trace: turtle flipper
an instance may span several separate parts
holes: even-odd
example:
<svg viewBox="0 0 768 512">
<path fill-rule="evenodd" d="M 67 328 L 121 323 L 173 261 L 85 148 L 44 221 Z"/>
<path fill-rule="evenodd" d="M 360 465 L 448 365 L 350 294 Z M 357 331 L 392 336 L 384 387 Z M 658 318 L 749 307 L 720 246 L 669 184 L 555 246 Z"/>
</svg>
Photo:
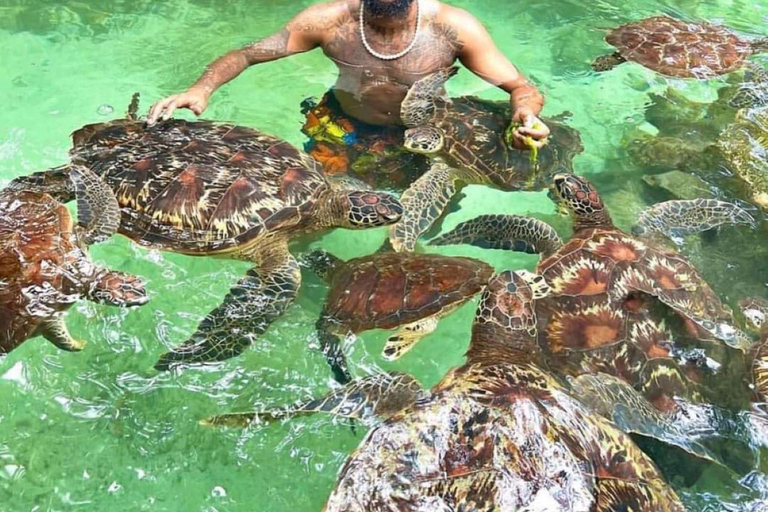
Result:
<svg viewBox="0 0 768 512">
<path fill-rule="evenodd" d="M 91 170 L 83 166 L 72 166 L 70 175 L 75 187 L 75 193 L 77 200 L 78 223 L 83 229 L 82 235 L 84 243 L 89 244 L 105 241 L 117 231 L 120 225 L 120 209 L 118 201 L 111 188 Z"/>
<path fill-rule="evenodd" d="M 300 258 L 300 264 L 311 269 L 316 274 L 321 278 L 328 281 L 334 271 L 343 261 L 332 254 L 322 250 L 317 250 L 305 255 Z"/>
<path fill-rule="evenodd" d="M 129 274 L 113 271 L 102 271 L 97 274 L 96 278 L 91 281 L 89 287 L 86 292 L 86 297 L 93 302 L 115 306 L 121 306 L 125 307 L 145 305 L 149 299 L 145 287 L 144 281 L 139 277 Z"/>
<path fill-rule="evenodd" d="M 393 335 L 389 337 L 382 352 L 382 356 L 385 360 L 392 361 L 397 360 L 412 349 L 421 339 L 435 331 L 438 325 L 439 319 L 438 315 L 437 314 L 403 326 Z"/>
<path fill-rule="evenodd" d="M 81 351 L 86 343 L 72 338 L 62 317 L 59 315 L 42 323 L 39 328 L 39 334 L 60 349 L 71 352 Z"/>
<path fill-rule="evenodd" d="M 732 203 L 711 199 L 695 199 L 693 200 L 676 200 L 660 203 L 650 207 L 641 214 L 637 223 L 633 230 L 634 235 L 650 235 L 654 233 L 659 233 L 670 238 L 674 238 L 694 233 L 706 231 L 725 224 L 737 225 L 741 224 L 754 225 L 755 220 L 747 211 Z"/>
<path fill-rule="evenodd" d="M 594 71 L 601 72 L 610 70 L 627 61 L 617 51 L 615 53 L 598 57 L 592 64 L 591 66 Z"/>
<path fill-rule="evenodd" d="M 562 240 L 554 229 L 550 225 L 533 218 L 511 215 L 483 215 L 461 223 L 449 232 L 430 241 L 430 245 L 445 245 L 468 244 L 484 248 L 510 250 L 532 254 L 540 253 L 546 255 L 553 253 L 562 246 Z"/>
<path fill-rule="evenodd" d="M 330 367 L 336 381 L 343 385 L 351 382 L 351 375 L 348 368 L 346 357 L 342 349 L 342 342 L 341 338 L 330 330 L 327 321 L 323 315 L 316 324 L 316 328 L 321 350 Z"/>
<path fill-rule="evenodd" d="M 402 195 L 401 200 L 404 212 L 401 221 L 390 228 L 390 241 L 396 252 L 413 251 L 420 236 L 427 231 L 441 215 L 453 196 L 457 192 L 456 182 L 459 177 L 456 171 L 443 163 L 436 162 L 429 171 L 416 180 Z"/>
<path fill-rule="evenodd" d="M 680 411 L 674 414 L 664 414 L 655 408 L 636 390 L 624 381 L 614 376 L 602 373 L 593 373 L 569 379 L 574 396 L 593 412 L 600 415 L 613 422 L 623 431 L 653 438 L 678 447 L 700 458 L 720 463 L 712 453 L 698 441 L 706 435 L 715 436 L 710 415 L 704 406 L 700 407 L 686 402 L 679 402 Z"/>
<path fill-rule="evenodd" d="M 260 267 L 252 269 L 231 289 L 221 305 L 209 313 L 199 325 L 195 333 L 184 343 L 172 351 L 161 356 L 155 366 L 156 370 L 165 371 L 178 364 L 222 361 L 239 355 L 250 345 L 253 338 L 265 332 L 274 320 L 278 318 L 296 297 L 301 281 L 299 263 L 289 254 L 285 246 L 283 257 L 269 259 Z"/>
<path fill-rule="evenodd" d="M 325 413 L 340 417 L 365 420 L 375 417 L 387 417 L 414 403 L 423 391 L 418 382 L 408 375 L 400 373 L 382 373 L 354 381 L 333 391 L 324 397 L 305 402 L 296 406 L 272 410 L 229 414 L 211 417 L 200 422 L 207 426 L 219 426 L 244 427 L 254 422 L 267 422 L 317 413 Z"/>
<path fill-rule="evenodd" d="M 435 112 L 436 106 L 435 101 L 440 93 L 445 83 L 457 73 L 459 68 L 455 66 L 451 66 L 442 69 L 419 80 L 412 85 L 401 105 L 401 117 L 405 125 L 409 127 L 419 126 L 424 124 L 431 119 Z"/>
<path fill-rule="evenodd" d="M 598 478 L 595 484 L 595 512 L 614 512 L 623 510 L 665 512 L 686 512 L 686 509 L 670 486 L 659 479 L 648 481 L 640 481 L 617 477 L 612 478 Z"/>
</svg>

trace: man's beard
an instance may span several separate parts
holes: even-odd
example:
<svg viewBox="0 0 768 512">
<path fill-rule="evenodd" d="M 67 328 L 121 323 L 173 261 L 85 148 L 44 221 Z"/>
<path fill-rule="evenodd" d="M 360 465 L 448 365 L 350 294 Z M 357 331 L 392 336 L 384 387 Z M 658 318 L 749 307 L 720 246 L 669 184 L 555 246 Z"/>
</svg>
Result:
<svg viewBox="0 0 768 512">
<path fill-rule="evenodd" d="M 401 18 L 407 15 L 414 0 L 395 0 L 391 1 L 371 0 L 363 0 L 365 12 L 376 18 Z"/>
</svg>

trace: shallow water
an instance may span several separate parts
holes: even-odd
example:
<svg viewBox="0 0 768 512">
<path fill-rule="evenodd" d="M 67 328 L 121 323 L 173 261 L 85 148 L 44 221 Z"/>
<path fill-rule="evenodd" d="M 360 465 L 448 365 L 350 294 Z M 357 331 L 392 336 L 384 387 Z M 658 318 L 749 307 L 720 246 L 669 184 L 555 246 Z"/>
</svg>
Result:
<svg viewBox="0 0 768 512">
<path fill-rule="evenodd" d="M 247 268 L 248 264 L 146 251 L 117 237 L 92 249 L 94 260 L 147 278 L 153 301 L 142 309 L 120 310 L 82 302 L 71 309 L 66 321 L 74 335 L 90 342 L 84 352 L 67 355 L 41 339 L 32 340 L 0 361 L 0 511 L 110 510 L 320 511 L 345 457 L 359 443 L 364 431 L 320 418 L 240 431 L 200 428 L 198 420 L 215 413 L 287 402 L 324 392 L 331 384 L 328 368 L 315 347 L 313 328 L 326 288 L 308 273 L 299 301 L 244 356 L 203 370 L 158 375 L 151 366 L 159 355 L 185 338 Z M 182 90 L 218 54 L 279 29 L 307 1 L 113 0 L 92 1 L 4 0 L 0 5 L 0 186 L 11 178 L 66 162 L 70 132 L 84 124 L 122 115 L 132 92 L 141 91 L 145 108 L 158 97 Z M 602 40 L 605 29 L 625 21 L 659 13 L 719 21 L 747 34 L 768 36 L 768 3 L 738 0 L 657 2 L 548 0 L 533 3 L 456 0 L 485 22 L 499 45 L 547 94 L 547 115 L 571 112 L 570 124 L 581 132 L 586 150 L 575 161 L 576 170 L 595 180 L 620 227 L 629 227 L 639 210 L 665 196 L 650 191 L 640 178 L 649 171 L 628 156 L 627 143 L 648 127 L 644 116 L 652 93 L 664 95 L 668 86 L 692 99 L 712 101 L 725 79 L 699 83 L 664 78 L 634 64 L 598 76 L 588 68 L 593 57 L 611 50 Z M 317 51 L 253 69 L 215 95 L 205 117 L 261 128 L 296 144 L 302 144 L 300 102 L 308 96 L 320 96 L 335 80 L 334 66 Z M 768 294 L 768 248 L 761 228 L 724 230 L 715 237 L 687 239 L 684 251 L 726 301 L 732 304 L 742 296 Z M 463 358 L 474 308 L 474 301 L 443 321 L 437 331 L 396 364 L 384 364 L 378 356 L 388 333 L 370 331 L 346 348 L 357 375 L 381 368 L 408 371 L 429 387 Z M 538 215 L 552 221 L 567 235 L 569 222 L 554 217 L 554 208 L 544 193 L 506 194 L 479 187 L 469 187 L 458 211 L 446 219 L 443 230 L 480 213 L 500 212 Z M 671 479 L 693 510 L 730 510 L 720 502 L 740 503 L 757 497 L 713 469 L 697 479 Z M 380 246 L 385 230 L 354 232 L 337 231 L 310 243 L 346 258 L 368 254 Z M 498 268 L 533 268 L 537 258 L 453 246 L 436 252 L 484 257 Z M 465 71 L 449 84 L 449 92 L 501 99 L 505 96 Z M 725 176 L 720 196 L 731 197 L 740 190 Z"/>
</svg>

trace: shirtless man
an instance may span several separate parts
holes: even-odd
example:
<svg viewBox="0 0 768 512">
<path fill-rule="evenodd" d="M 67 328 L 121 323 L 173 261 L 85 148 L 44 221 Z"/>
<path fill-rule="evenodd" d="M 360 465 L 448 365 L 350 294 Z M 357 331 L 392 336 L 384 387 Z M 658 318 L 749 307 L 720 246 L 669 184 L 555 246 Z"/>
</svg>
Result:
<svg viewBox="0 0 768 512">
<path fill-rule="evenodd" d="M 178 108 L 186 108 L 198 115 L 203 113 L 213 92 L 251 66 L 319 48 L 338 65 L 339 74 L 336 84 L 324 101 L 329 107 L 322 111 L 308 111 L 307 133 L 319 123 L 328 122 L 334 107 L 346 118 L 336 123 L 340 132 L 337 142 L 359 140 L 358 131 L 364 136 L 366 132 L 384 132 L 403 133 L 400 106 L 410 86 L 416 81 L 459 60 L 472 72 L 510 94 L 513 121 L 521 123 L 514 135 L 514 144 L 521 149 L 526 149 L 524 138 L 529 135 L 541 147 L 550 131 L 538 118 L 544 99 L 534 85 L 527 81 L 498 49 L 482 24 L 467 12 L 434 0 L 340 0 L 314 5 L 301 12 L 278 33 L 227 54 L 210 64 L 204 73 L 186 92 L 168 97 L 154 104 L 149 113 L 148 124 L 152 125 L 159 119 L 168 120 Z M 319 141 L 328 142 L 333 130 L 325 130 Z"/>
</svg>

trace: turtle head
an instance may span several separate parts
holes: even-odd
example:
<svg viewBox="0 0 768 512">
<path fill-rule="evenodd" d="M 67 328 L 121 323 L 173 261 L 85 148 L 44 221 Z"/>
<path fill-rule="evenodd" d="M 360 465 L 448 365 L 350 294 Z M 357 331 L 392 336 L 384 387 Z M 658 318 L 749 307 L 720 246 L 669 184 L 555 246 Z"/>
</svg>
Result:
<svg viewBox="0 0 768 512">
<path fill-rule="evenodd" d="M 553 190 L 556 201 L 566 208 L 574 221 L 574 230 L 589 227 L 612 227 L 612 222 L 606 209 L 594 186 L 584 178 L 568 173 L 557 173 L 553 179 Z"/>
<path fill-rule="evenodd" d="M 438 152 L 444 147 L 445 137 L 443 131 L 436 127 L 428 126 L 417 127 L 406 130 L 404 138 L 404 147 L 410 152 L 422 154 L 433 154 Z"/>
<path fill-rule="evenodd" d="M 403 213 L 403 207 L 397 198 L 390 194 L 370 191 L 342 191 L 337 193 L 340 206 L 340 214 L 337 219 L 342 227 L 353 229 L 362 229 L 390 225 L 399 221 Z"/>
<path fill-rule="evenodd" d="M 537 331 L 534 301 L 549 294 L 550 289 L 543 277 L 523 270 L 514 272 L 507 271 L 495 276 L 489 281 L 476 314 L 468 358 L 473 359 L 495 360 L 493 362 L 538 363 L 540 356 L 536 339 Z"/>
<path fill-rule="evenodd" d="M 145 287 L 144 281 L 138 277 L 120 272 L 105 271 L 98 274 L 91 283 L 87 295 L 88 299 L 94 302 L 107 305 L 128 307 L 133 306 L 140 306 L 146 304 L 149 299 Z"/>
<path fill-rule="evenodd" d="M 768 299 L 758 298 L 748 298 L 740 301 L 739 306 L 747 322 L 749 329 L 758 333 L 763 329 L 768 327 Z"/>
</svg>

